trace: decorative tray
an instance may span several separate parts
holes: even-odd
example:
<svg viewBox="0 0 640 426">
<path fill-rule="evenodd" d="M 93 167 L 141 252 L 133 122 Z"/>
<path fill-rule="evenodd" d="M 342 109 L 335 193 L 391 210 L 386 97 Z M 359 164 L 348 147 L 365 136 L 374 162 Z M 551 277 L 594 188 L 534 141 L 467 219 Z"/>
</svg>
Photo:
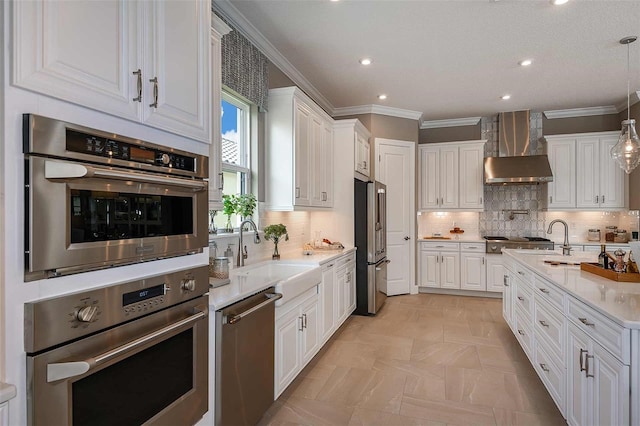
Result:
<svg viewBox="0 0 640 426">
<path fill-rule="evenodd" d="M 640 282 L 640 273 L 619 273 L 614 271 L 610 269 L 605 269 L 601 267 L 596 263 L 581 262 L 580 269 L 584 271 L 598 275 L 611 280 L 622 282 Z"/>
</svg>

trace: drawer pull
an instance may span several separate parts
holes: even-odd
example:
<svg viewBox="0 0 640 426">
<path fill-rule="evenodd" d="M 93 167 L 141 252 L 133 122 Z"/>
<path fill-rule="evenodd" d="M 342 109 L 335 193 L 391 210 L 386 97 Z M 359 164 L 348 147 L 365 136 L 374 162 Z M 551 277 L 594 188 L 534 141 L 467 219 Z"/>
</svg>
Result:
<svg viewBox="0 0 640 426">
<path fill-rule="evenodd" d="M 578 318 L 580 322 L 587 326 L 594 327 L 595 327 L 595 324 L 593 323 L 588 322 L 587 318 Z"/>
<path fill-rule="evenodd" d="M 589 361 L 590 357 L 592 360 L 594 357 L 593 355 L 589 355 L 587 354 L 585 358 L 585 369 L 586 377 L 589 378 L 589 377 L 593 378 L 594 376 L 593 374 L 589 374 Z"/>
<path fill-rule="evenodd" d="M 524 331 L 520 329 L 518 329 L 518 333 L 523 336 L 525 335 Z"/>
<path fill-rule="evenodd" d="M 550 293 L 548 289 L 544 288 L 540 288 L 539 290 L 543 293 L 545 294 L 549 294 Z"/>
<path fill-rule="evenodd" d="M 541 363 L 539 364 L 541 368 L 543 371 L 548 373 L 549 371 L 549 370 L 546 365 L 547 364 Z"/>
<path fill-rule="evenodd" d="M 518 275 L 519 274 L 523 276 L 525 276 L 525 273 L 521 271 L 518 271 Z"/>
<path fill-rule="evenodd" d="M 523 301 L 524 301 L 524 297 L 520 296 L 517 296 L 518 300 Z"/>
<path fill-rule="evenodd" d="M 547 323 L 543 320 L 539 320 L 539 323 L 544 327 L 549 327 L 549 324 Z"/>
<path fill-rule="evenodd" d="M 589 352 L 583 349 L 580 349 L 579 359 L 580 371 L 585 371 L 584 364 L 583 354 L 587 354 Z"/>
</svg>

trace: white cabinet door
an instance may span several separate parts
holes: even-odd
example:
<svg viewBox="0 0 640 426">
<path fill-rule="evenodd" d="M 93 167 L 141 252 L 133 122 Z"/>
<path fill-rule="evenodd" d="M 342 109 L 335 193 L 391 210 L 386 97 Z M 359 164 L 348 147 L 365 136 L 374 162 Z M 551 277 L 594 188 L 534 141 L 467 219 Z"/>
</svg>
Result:
<svg viewBox="0 0 640 426">
<path fill-rule="evenodd" d="M 145 50 L 143 70 L 143 121 L 147 124 L 198 140 L 209 142 L 210 134 L 210 107 L 211 103 L 209 61 L 210 42 L 209 3 L 205 1 L 168 0 L 160 2 L 144 2 L 147 19 L 145 38 L 143 44 Z"/>
<path fill-rule="evenodd" d="M 322 175 L 324 198 L 323 207 L 333 207 L 334 203 L 334 190 L 333 186 L 334 176 L 334 143 L 332 123 L 323 119 L 323 135 L 322 139 L 323 145 L 323 162 Z"/>
<path fill-rule="evenodd" d="M 502 255 L 490 255 L 486 255 L 486 285 L 487 291 L 498 292 L 504 292 L 504 279 L 505 269 L 503 265 L 502 259 Z"/>
<path fill-rule="evenodd" d="M 460 289 L 460 253 L 440 252 L 440 287 L 452 289 Z"/>
<path fill-rule="evenodd" d="M 440 172 L 439 176 L 440 196 L 440 208 L 445 209 L 453 209 L 459 207 L 458 197 L 459 191 L 459 177 L 458 168 L 459 164 L 458 159 L 458 147 L 444 148 L 440 148 Z"/>
<path fill-rule="evenodd" d="M 221 210 L 223 184 L 222 163 L 221 131 L 221 37 L 215 30 L 211 30 L 211 37 L 211 112 L 212 116 L 211 121 L 212 130 L 209 154 L 209 209 Z"/>
<path fill-rule="evenodd" d="M 334 327 L 336 323 L 336 313 L 334 300 L 335 294 L 335 270 L 334 263 L 329 263 L 331 264 L 324 265 L 322 271 L 322 281 L 320 285 L 320 295 L 321 315 L 320 326 L 321 341 L 324 342 L 330 337 L 334 330 Z"/>
<path fill-rule="evenodd" d="M 420 178 L 419 183 L 419 210 L 437 209 L 440 204 L 440 169 L 439 148 L 433 148 L 421 146 L 419 148 L 419 174 Z"/>
<path fill-rule="evenodd" d="M 483 202 L 484 196 L 484 143 L 472 146 L 461 146 L 459 149 L 459 172 L 460 176 L 459 187 L 459 208 L 464 209 L 481 209 L 485 206 Z"/>
<path fill-rule="evenodd" d="M 125 0 L 90 2 L 33 0 L 13 2 L 13 35 L 14 39 L 12 83 L 17 86 L 128 119 L 138 120 L 142 103 L 133 100 L 138 96 L 138 77 L 133 73 L 142 67 L 142 52 L 138 47 L 142 31 L 142 3 Z"/>
<path fill-rule="evenodd" d="M 8 402 L 4 402 L 6 403 L 0 404 L 0 426 L 9 426 L 9 406 Z"/>
<path fill-rule="evenodd" d="M 569 140 L 549 140 L 547 149 L 548 153 L 548 157 L 552 171 L 553 177 L 553 182 L 548 183 L 548 192 L 549 197 L 548 208 L 551 209 L 574 208 L 576 204 L 576 144 L 574 138 Z"/>
<path fill-rule="evenodd" d="M 587 373 L 594 376 L 589 378 L 593 387 L 593 400 L 589 405 L 593 412 L 591 424 L 598 425 L 622 425 L 629 424 L 630 382 L 629 366 L 624 365 L 596 342 L 593 342 L 589 355 L 593 365 L 589 364 Z"/>
<path fill-rule="evenodd" d="M 434 251 L 420 250 L 420 262 L 419 267 L 420 279 L 419 286 L 438 288 L 440 287 L 440 275 L 439 260 L 440 252 Z"/>
<path fill-rule="evenodd" d="M 356 271 L 355 262 L 350 264 L 348 271 L 347 281 L 348 285 L 347 286 L 348 294 L 347 315 L 349 315 L 355 311 L 356 305 Z"/>
<path fill-rule="evenodd" d="M 597 137 L 577 139 L 577 158 L 576 162 L 577 174 L 577 189 L 576 206 L 582 208 L 598 208 L 600 198 L 600 181 L 601 177 L 600 168 L 600 143 Z"/>
<path fill-rule="evenodd" d="M 485 255 L 482 253 L 467 253 L 463 252 L 460 256 L 461 278 L 460 288 L 466 290 L 486 291 L 486 274 Z"/>
<path fill-rule="evenodd" d="M 294 204 L 298 206 L 307 206 L 311 205 L 310 183 L 310 170 L 311 166 L 310 159 L 311 150 L 310 141 L 312 133 L 312 126 L 311 113 L 305 106 L 294 100 L 294 128 L 295 133 L 294 138 L 295 142 L 294 155 L 295 153 L 294 172 L 295 177 L 294 181 L 295 195 Z"/>
<path fill-rule="evenodd" d="M 601 208 L 624 208 L 626 204 L 625 195 L 625 187 L 626 175 L 622 168 L 620 168 L 616 161 L 611 158 L 610 151 L 613 146 L 618 143 L 618 138 L 614 136 L 600 137 L 600 152 L 599 156 L 600 162 L 600 195 L 599 199 Z"/>
<path fill-rule="evenodd" d="M 302 367 L 301 351 L 299 349 L 302 336 L 302 319 L 297 308 L 276 320 L 275 327 L 275 391 L 276 398 L 296 376 Z"/>
<path fill-rule="evenodd" d="M 319 330 L 318 317 L 318 301 L 317 297 L 314 297 L 301 308 L 302 325 L 303 329 L 301 343 L 301 355 L 303 367 L 309 362 L 318 351 L 320 343 L 318 328 Z"/>
<path fill-rule="evenodd" d="M 309 172 L 310 176 L 311 201 L 311 205 L 316 206 L 323 206 L 325 196 L 324 187 L 324 169 L 325 160 L 324 155 L 323 132 L 323 124 L 321 118 L 312 113 L 310 119 L 311 128 L 309 142 L 310 157 L 309 162 L 311 167 Z"/>
<path fill-rule="evenodd" d="M 505 271 L 503 277 L 503 300 L 502 298 L 503 317 L 512 330 L 514 330 L 513 311 L 513 300 L 512 300 L 514 292 L 512 281 L 511 273 L 505 267 Z"/>
<path fill-rule="evenodd" d="M 341 324 L 345 320 L 347 316 L 347 304 L 345 288 L 347 284 L 347 269 L 343 267 L 338 269 L 336 273 L 336 298 L 335 296 L 336 309 L 337 325 Z"/>
<path fill-rule="evenodd" d="M 356 159 L 355 170 L 364 175 L 368 177 L 370 176 L 370 145 L 368 137 L 356 131 L 355 136 L 356 151 L 355 153 Z"/>
</svg>

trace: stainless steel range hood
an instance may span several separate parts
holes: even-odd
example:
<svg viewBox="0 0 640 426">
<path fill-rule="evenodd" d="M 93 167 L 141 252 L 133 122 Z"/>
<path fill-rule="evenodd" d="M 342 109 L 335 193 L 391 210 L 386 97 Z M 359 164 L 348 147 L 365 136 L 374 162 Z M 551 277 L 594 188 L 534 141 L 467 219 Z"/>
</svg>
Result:
<svg viewBox="0 0 640 426">
<path fill-rule="evenodd" d="M 529 155 L 530 145 L 529 125 L 531 112 L 527 111 L 506 112 L 499 114 L 499 157 L 485 157 L 485 184 L 534 184 L 545 183 L 553 181 L 553 176 L 547 155 Z"/>
</svg>

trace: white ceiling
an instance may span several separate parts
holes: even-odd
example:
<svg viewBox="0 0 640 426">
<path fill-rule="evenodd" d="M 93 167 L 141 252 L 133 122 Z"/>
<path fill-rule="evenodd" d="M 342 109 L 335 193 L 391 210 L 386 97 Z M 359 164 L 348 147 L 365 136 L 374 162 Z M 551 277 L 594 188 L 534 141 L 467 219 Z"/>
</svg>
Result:
<svg viewBox="0 0 640 426">
<path fill-rule="evenodd" d="M 553 6 L 546 0 L 457 1 L 351 0 L 222 0 L 214 3 L 294 81 L 331 112 L 339 112 L 341 108 L 375 104 L 423 113 L 423 120 L 432 120 L 491 115 L 501 111 L 528 109 L 537 111 L 607 106 L 626 107 L 627 48 L 618 42 L 627 35 L 640 35 L 640 1 L 572 0 L 564 6 Z M 631 91 L 640 90 L 640 41 L 631 44 Z M 365 68 L 357 62 L 362 57 L 373 57 L 373 64 Z M 518 65 L 519 60 L 531 58 L 534 64 L 525 68 Z M 389 96 L 384 102 L 376 98 L 381 92 Z M 513 97 L 507 101 L 500 100 L 500 96 L 507 93 Z"/>
</svg>

